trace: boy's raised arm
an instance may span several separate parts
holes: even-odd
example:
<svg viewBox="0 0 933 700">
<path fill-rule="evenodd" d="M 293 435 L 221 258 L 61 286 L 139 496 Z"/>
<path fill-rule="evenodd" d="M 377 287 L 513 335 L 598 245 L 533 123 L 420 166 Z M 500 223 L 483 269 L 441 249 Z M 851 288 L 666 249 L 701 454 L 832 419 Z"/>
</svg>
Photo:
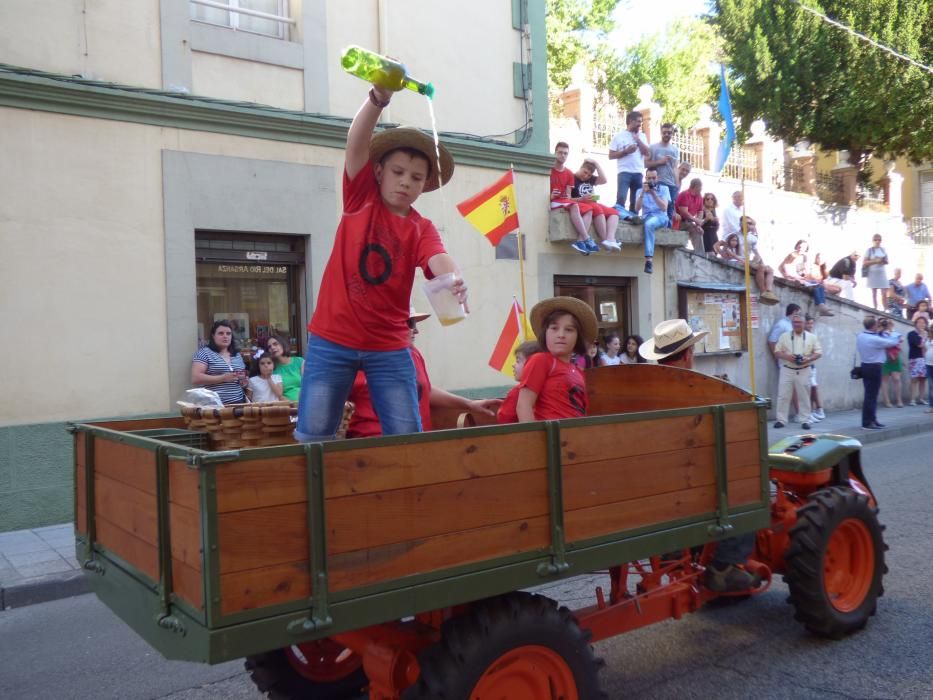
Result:
<svg viewBox="0 0 933 700">
<path fill-rule="evenodd" d="M 353 179 L 369 161 L 369 148 L 374 128 L 377 124 L 383 108 L 387 106 L 392 96 L 392 92 L 374 84 L 365 101 L 356 114 L 352 122 L 348 132 L 345 162 L 345 169 L 348 178 Z"/>
</svg>

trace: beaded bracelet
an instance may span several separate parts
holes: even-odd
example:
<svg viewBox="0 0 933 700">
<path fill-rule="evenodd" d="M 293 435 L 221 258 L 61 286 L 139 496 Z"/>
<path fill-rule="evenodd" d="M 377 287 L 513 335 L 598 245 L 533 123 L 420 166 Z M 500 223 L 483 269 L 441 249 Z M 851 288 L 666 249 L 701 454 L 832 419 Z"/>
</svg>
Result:
<svg viewBox="0 0 933 700">
<path fill-rule="evenodd" d="M 390 102 L 389 100 L 384 101 L 380 101 L 376 96 L 372 87 L 369 91 L 369 98 L 373 105 L 380 109 L 383 109 L 389 106 Z"/>
</svg>

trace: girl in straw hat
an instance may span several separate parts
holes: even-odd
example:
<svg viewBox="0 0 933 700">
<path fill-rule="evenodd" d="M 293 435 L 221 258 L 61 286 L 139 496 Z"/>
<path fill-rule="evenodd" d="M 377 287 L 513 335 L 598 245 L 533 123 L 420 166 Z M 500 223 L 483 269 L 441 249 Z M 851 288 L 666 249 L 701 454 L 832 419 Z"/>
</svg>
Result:
<svg viewBox="0 0 933 700">
<path fill-rule="evenodd" d="M 537 330 L 539 341 L 546 351 L 537 354 L 528 359 L 522 372 L 516 409 L 519 422 L 579 417 L 586 414 L 588 403 L 585 382 L 581 371 L 571 360 L 573 353 L 584 354 L 588 344 L 595 340 L 598 326 L 595 314 L 587 303 L 572 297 L 555 297 L 538 303 L 531 311 L 531 326 Z"/>
<path fill-rule="evenodd" d="M 415 128 L 394 128 L 372 135 L 382 110 L 388 105 L 392 93 L 374 85 L 348 130 L 343 187 L 343 212 L 335 237 L 332 253 L 323 275 L 314 314 L 308 326 L 309 334 L 295 437 L 304 442 L 332 439 L 338 426 L 346 400 L 358 370 L 365 372 L 383 434 L 388 435 L 421 431 L 415 369 L 409 349 L 408 311 L 416 266 L 429 278 L 458 271 L 433 224 L 412 208 L 420 193 L 435 190 L 450 179 L 455 165 L 447 149 L 441 144 L 437 156 L 433 139 Z M 465 304 L 467 287 L 458 279 L 452 291 Z"/>
</svg>

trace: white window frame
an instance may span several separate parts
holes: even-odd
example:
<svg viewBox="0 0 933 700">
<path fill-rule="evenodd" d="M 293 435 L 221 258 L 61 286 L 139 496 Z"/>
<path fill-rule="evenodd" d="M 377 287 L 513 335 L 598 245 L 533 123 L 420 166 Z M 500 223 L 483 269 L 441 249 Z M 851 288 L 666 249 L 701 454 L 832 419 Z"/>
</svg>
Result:
<svg viewBox="0 0 933 700">
<path fill-rule="evenodd" d="M 223 24 L 197 18 L 192 15 L 191 20 L 205 24 L 227 28 L 242 32 L 284 40 L 288 40 L 290 26 L 296 24 L 295 20 L 288 16 L 289 6 L 289 0 L 277 0 L 277 14 L 272 14 L 239 7 L 241 0 L 189 0 L 193 10 L 195 5 L 199 5 L 228 12 L 229 23 Z M 274 21 L 277 29 L 276 33 L 259 32 L 240 27 L 240 15 L 262 18 Z"/>
</svg>

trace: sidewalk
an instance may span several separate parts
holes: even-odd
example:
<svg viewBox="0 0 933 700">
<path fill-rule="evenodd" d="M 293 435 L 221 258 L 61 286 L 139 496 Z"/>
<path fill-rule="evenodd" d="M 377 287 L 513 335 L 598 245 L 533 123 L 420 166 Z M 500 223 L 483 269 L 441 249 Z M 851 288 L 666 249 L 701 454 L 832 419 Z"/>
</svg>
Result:
<svg viewBox="0 0 933 700">
<path fill-rule="evenodd" d="M 34 529 L 0 533 L 0 611 L 82 594 L 89 590 L 75 556 L 73 528 L 71 523 Z M 813 425 L 810 432 L 841 434 L 857 438 L 864 444 L 872 443 L 926 431 L 933 431 L 933 414 L 926 413 L 928 406 L 920 406 L 899 408 L 879 408 L 878 419 L 886 427 L 881 430 L 866 430 L 861 427 L 860 410 L 851 410 L 828 414 L 826 419 Z M 798 424 L 789 424 L 784 429 L 774 430 L 772 419 L 768 429 L 770 443 L 789 436 L 803 432 Z M 869 475 L 873 465 L 868 464 Z"/>
</svg>

